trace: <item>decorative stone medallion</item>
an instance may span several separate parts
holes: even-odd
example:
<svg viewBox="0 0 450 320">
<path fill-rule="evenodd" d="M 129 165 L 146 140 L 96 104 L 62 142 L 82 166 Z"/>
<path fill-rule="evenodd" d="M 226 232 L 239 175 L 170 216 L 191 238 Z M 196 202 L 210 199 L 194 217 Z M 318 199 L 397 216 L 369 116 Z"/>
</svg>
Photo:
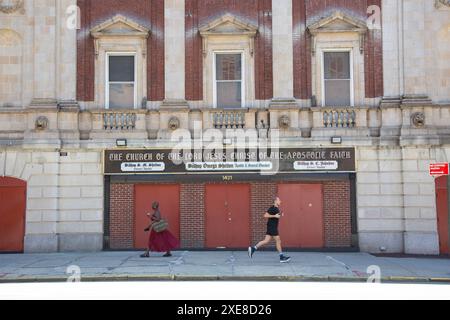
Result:
<svg viewBox="0 0 450 320">
<path fill-rule="evenodd" d="M 24 13 L 24 0 L 0 0 L 0 12 L 2 12 L 6 14 L 9 14 L 14 13 L 18 11 L 21 13 Z"/>
<path fill-rule="evenodd" d="M 279 118 L 279 127 L 282 129 L 286 129 L 290 128 L 291 123 L 290 118 L 289 116 L 285 115 L 284 115 Z"/>
<path fill-rule="evenodd" d="M 168 125 L 170 130 L 174 131 L 180 128 L 180 120 L 176 117 L 172 117 L 169 121 L 169 125 Z"/>
<path fill-rule="evenodd" d="M 417 112 L 413 114 L 411 118 L 412 122 L 413 125 L 417 128 L 421 128 L 425 126 L 425 117 L 424 113 L 420 112 Z"/>
<path fill-rule="evenodd" d="M 49 124 L 49 122 L 48 118 L 44 116 L 41 116 L 37 118 L 35 124 L 35 129 L 38 131 L 43 131 L 47 129 Z"/>
</svg>

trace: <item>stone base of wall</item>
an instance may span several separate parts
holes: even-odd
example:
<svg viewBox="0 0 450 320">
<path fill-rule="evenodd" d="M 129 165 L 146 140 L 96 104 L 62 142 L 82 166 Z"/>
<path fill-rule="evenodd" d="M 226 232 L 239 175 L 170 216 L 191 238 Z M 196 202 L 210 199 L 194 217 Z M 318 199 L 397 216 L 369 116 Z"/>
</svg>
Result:
<svg viewBox="0 0 450 320">
<path fill-rule="evenodd" d="M 58 252 L 58 236 L 55 234 L 50 234 L 48 235 L 26 235 L 24 241 L 24 253 L 49 253 Z"/>
<path fill-rule="evenodd" d="M 403 232 L 360 232 L 359 235 L 359 244 L 360 250 L 364 252 L 377 253 L 402 253 L 404 250 L 403 236 Z M 384 248 L 384 250 L 381 249 Z"/>
<path fill-rule="evenodd" d="M 97 252 L 103 250 L 103 234 L 60 234 L 59 237 L 59 251 L 64 252 Z"/>
<path fill-rule="evenodd" d="M 435 255 L 439 255 L 439 249 L 436 245 L 436 243 L 439 243 L 439 238 L 437 233 L 413 232 L 406 232 L 405 235 L 405 254 L 414 254 Z"/>
<path fill-rule="evenodd" d="M 97 252 L 103 250 L 103 234 L 93 234 L 87 233 L 85 234 L 80 233 L 76 234 L 62 234 L 58 235 L 54 234 L 50 235 L 25 235 L 25 246 L 24 253 L 42 253 L 65 252 Z"/>
</svg>

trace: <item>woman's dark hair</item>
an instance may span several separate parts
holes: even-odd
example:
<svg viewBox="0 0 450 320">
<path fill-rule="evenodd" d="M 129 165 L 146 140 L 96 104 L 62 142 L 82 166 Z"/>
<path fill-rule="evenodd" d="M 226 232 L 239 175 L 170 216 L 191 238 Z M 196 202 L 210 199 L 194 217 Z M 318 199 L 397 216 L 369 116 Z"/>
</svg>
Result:
<svg viewBox="0 0 450 320">
<path fill-rule="evenodd" d="M 159 207 L 159 202 L 155 201 L 154 203 L 153 201 L 152 208 L 154 209 L 158 209 Z"/>
</svg>

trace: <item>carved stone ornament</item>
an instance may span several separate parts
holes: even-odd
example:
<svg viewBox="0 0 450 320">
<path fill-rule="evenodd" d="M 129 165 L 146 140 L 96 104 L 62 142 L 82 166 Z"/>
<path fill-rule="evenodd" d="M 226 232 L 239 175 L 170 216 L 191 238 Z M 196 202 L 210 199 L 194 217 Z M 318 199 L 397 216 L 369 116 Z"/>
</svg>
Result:
<svg viewBox="0 0 450 320">
<path fill-rule="evenodd" d="M 0 0 L 0 12 L 2 12 L 6 14 L 10 14 L 19 11 L 22 13 L 24 12 L 24 0 Z"/>
<path fill-rule="evenodd" d="M 43 131 L 47 129 L 48 127 L 49 121 L 47 117 L 41 116 L 39 117 L 38 117 L 35 123 L 35 129 L 39 131 Z"/>
<path fill-rule="evenodd" d="M 284 115 L 279 118 L 279 127 L 282 129 L 287 129 L 289 128 L 291 124 L 290 117 L 286 115 Z"/>
<path fill-rule="evenodd" d="M 443 7 L 447 7 L 450 8 L 450 0 L 436 0 L 435 5 L 437 9 L 438 7 L 438 9 Z"/>
<path fill-rule="evenodd" d="M 416 128 L 420 128 L 425 126 L 425 117 L 424 113 L 420 112 L 416 112 L 418 113 L 414 113 L 411 118 L 412 119 L 412 123 Z"/>
<path fill-rule="evenodd" d="M 169 120 L 169 124 L 168 125 L 170 130 L 174 131 L 180 128 L 180 121 L 177 117 L 173 117 Z"/>
</svg>

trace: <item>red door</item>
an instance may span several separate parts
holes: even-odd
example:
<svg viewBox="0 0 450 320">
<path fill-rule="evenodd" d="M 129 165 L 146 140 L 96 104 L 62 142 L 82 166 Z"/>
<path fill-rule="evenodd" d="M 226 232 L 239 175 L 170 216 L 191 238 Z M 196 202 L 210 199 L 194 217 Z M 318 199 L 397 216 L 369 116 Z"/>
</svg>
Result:
<svg viewBox="0 0 450 320">
<path fill-rule="evenodd" d="M 450 225 L 449 216 L 449 208 L 448 181 L 448 177 L 441 177 L 436 179 L 436 190 L 437 208 L 438 230 L 439 237 L 440 249 L 441 254 L 450 254 L 449 243 L 449 237 L 450 239 L 449 230 L 449 223 Z"/>
<path fill-rule="evenodd" d="M 209 248 L 246 248 L 250 243 L 250 186 L 242 184 L 228 185 L 207 185 L 206 190 L 205 202 L 206 216 L 206 246 Z"/>
<path fill-rule="evenodd" d="M 280 234 L 282 241 L 284 247 L 299 248 L 324 248 L 323 198 L 323 189 L 321 184 L 280 184 L 278 187 L 278 194 L 282 202 L 281 209 L 283 213 L 283 217 L 280 221 Z"/>
<path fill-rule="evenodd" d="M 180 233 L 180 189 L 178 185 L 135 185 L 135 210 L 134 243 L 135 249 L 142 249 L 147 248 L 149 233 L 143 231 L 150 224 L 150 220 L 146 215 L 147 212 L 153 213 L 152 204 L 155 200 L 160 203 L 160 211 L 162 216 L 169 224 L 169 230 L 173 235 L 179 239 Z"/>
<path fill-rule="evenodd" d="M 4 178 L 0 177 L 0 252 L 23 252 L 24 246 L 25 221 L 26 201 L 26 183 L 20 180 L 9 178 Z"/>
</svg>

